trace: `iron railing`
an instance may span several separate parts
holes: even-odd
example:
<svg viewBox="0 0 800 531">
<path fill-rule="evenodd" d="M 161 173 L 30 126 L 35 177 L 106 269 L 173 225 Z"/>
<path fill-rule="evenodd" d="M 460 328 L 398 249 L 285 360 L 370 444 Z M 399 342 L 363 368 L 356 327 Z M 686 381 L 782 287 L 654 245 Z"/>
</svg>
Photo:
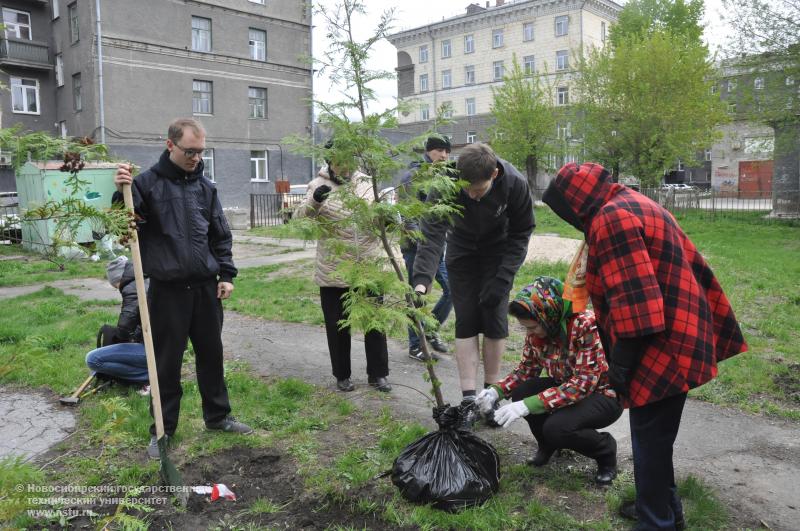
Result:
<svg viewBox="0 0 800 531">
<path fill-rule="evenodd" d="M 35 41 L 10 39 L 2 38 L 0 41 L 0 64 L 11 64 L 44 69 L 53 68 L 49 58 L 49 46 L 45 43 Z"/>
<path fill-rule="evenodd" d="M 277 226 L 288 222 L 291 218 L 293 209 L 305 198 L 305 194 L 290 194 L 273 193 L 269 194 L 250 194 L 250 228 L 266 226 Z"/>
</svg>

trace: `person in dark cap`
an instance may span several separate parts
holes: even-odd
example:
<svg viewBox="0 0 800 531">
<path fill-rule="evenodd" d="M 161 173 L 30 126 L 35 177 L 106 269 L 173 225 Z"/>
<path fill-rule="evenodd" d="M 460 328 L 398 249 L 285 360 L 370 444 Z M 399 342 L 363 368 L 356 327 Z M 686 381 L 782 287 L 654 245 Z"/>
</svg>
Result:
<svg viewBox="0 0 800 531">
<path fill-rule="evenodd" d="M 682 506 L 675 483 L 673 464 L 673 449 L 688 391 L 713 379 L 717 374 L 717 363 L 748 349 L 733 311 L 718 281 L 700 253 L 669 212 L 651 199 L 621 184 L 613 183 L 609 172 L 599 164 L 587 163 L 580 165 L 569 163 L 563 167 L 544 193 L 543 200 L 560 217 L 584 233 L 588 249 L 585 274 L 586 284 L 609 363 L 608 380 L 629 412 L 636 492 L 635 511 L 623 507 L 623 515 L 638 517 L 637 530 L 680 529 L 685 525 Z"/>
<path fill-rule="evenodd" d="M 474 143 L 462 149 L 457 163 L 458 177 L 469 184 L 458 193 L 455 202 L 463 210 L 450 219 L 422 219 L 421 229 L 424 239 L 418 244 L 412 283 L 417 294 L 427 294 L 447 242 L 446 262 L 455 314 L 455 352 L 462 394 L 462 410 L 467 412 L 463 428 L 470 428 L 478 418 L 475 404 L 479 364 L 483 359 L 484 389 L 497 381 L 508 332 L 507 306 L 515 275 L 527 255 L 529 240 L 535 225 L 532 199 L 526 178 L 510 163 L 497 157 L 488 144 Z M 437 201 L 436 193 L 431 193 L 427 201 Z M 482 348 L 478 337 L 483 334 Z M 488 417 L 487 424 L 494 425 Z"/>
<path fill-rule="evenodd" d="M 422 161 L 417 160 L 410 163 L 409 169 L 402 178 L 400 190 L 401 194 L 409 194 L 415 174 L 423 163 L 432 163 L 448 161 L 451 150 L 450 140 L 444 135 L 432 135 L 426 140 L 425 149 Z M 452 310 L 452 306 L 447 269 L 445 264 L 444 249 L 435 274 L 435 279 L 442 290 L 442 294 L 432 310 L 433 315 L 440 325 L 444 323 Z M 403 238 L 400 244 L 403 257 L 406 265 L 409 284 L 412 280 L 417 249 L 417 241 L 410 238 Z M 409 346 L 409 356 L 415 360 L 424 361 L 420 340 L 415 327 L 411 326 L 408 330 Z M 444 353 L 448 351 L 448 346 L 442 340 L 436 330 L 425 332 L 426 338 L 430 346 L 436 351 Z M 404 219 L 404 229 L 408 232 L 415 232 L 420 230 L 418 220 Z M 424 202 L 428 196 L 425 192 L 419 191 L 417 195 L 418 199 Z M 435 354 L 431 352 L 433 359 L 439 359 Z"/>
</svg>

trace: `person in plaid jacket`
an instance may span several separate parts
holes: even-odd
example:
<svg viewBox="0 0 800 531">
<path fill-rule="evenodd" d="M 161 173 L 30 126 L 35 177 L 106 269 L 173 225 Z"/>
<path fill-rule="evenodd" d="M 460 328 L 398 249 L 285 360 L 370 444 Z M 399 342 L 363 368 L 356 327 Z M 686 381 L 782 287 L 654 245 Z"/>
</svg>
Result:
<svg viewBox="0 0 800 531">
<path fill-rule="evenodd" d="M 616 442 L 611 434 L 596 431 L 611 424 L 621 416 L 623 410 L 614 390 L 610 387 L 606 373 L 608 367 L 592 310 L 573 312 L 570 301 L 563 299 L 564 284 L 559 280 L 549 277 L 539 277 L 521 291 L 509 305 L 509 311 L 528 332 L 519 366 L 503 379 L 480 393 L 476 401 L 483 414 L 490 414 L 500 397 L 511 398 L 513 402 L 497 410 L 493 419 L 506 427 L 519 417 L 525 418 L 538 445 L 537 453 L 530 463 L 542 467 L 557 449 L 568 448 L 596 460 L 598 465 L 595 481 L 602 485 L 610 484 L 616 476 Z M 544 368 L 547 376 L 539 376 Z"/>
<path fill-rule="evenodd" d="M 718 362 L 748 349 L 733 311 L 711 269 L 668 211 L 640 193 L 613 182 L 608 171 L 598 164 L 586 163 L 580 166 L 570 163 L 562 167 L 543 195 L 543 200 L 558 215 L 584 233 L 589 250 L 586 268 L 586 283 L 606 351 L 610 353 L 608 374 L 612 387 L 620 394 L 624 406 L 629 408 L 636 491 L 635 513 L 638 520 L 637 529 L 671 529 L 683 526 L 683 510 L 675 487 L 672 453 L 688 391 L 716 378 Z"/>
</svg>

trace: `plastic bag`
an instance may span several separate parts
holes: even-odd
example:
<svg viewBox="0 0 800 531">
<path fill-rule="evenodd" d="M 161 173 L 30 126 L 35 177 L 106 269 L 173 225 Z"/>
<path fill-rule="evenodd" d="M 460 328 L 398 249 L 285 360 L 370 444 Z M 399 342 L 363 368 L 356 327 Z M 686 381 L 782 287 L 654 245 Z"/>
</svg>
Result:
<svg viewBox="0 0 800 531">
<path fill-rule="evenodd" d="M 468 431 L 457 429 L 461 424 L 463 412 L 460 406 L 453 407 L 434 408 L 434 419 L 439 426 L 439 431 L 429 433 L 405 448 L 395 460 L 392 469 L 392 482 L 399 488 L 402 495 L 411 502 L 432 503 L 435 508 L 452 512 L 485 502 L 498 490 L 500 475 L 498 454 L 492 445 Z"/>
</svg>

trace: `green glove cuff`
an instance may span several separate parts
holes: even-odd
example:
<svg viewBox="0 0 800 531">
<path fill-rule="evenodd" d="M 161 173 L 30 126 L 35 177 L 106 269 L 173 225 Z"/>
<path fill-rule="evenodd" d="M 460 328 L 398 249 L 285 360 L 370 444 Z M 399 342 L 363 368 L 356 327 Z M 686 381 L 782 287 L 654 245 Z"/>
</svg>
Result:
<svg viewBox="0 0 800 531">
<path fill-rule="evenodd" d="M 497 393 L 500 400 L 505 398 L 505 394 L 504 392 L 500 386 L 495 384 L 491 384 L 489 388 L 493 388 Z"/>
<path fill-rule="evenodd" d="M 523 402 L 526 406 L 531 414 L 537 415 L 545 413 L 546 409 L 544 404 L 542 400 L 537 395 L 533 395 L 524 399 Z"/>
</svg>

